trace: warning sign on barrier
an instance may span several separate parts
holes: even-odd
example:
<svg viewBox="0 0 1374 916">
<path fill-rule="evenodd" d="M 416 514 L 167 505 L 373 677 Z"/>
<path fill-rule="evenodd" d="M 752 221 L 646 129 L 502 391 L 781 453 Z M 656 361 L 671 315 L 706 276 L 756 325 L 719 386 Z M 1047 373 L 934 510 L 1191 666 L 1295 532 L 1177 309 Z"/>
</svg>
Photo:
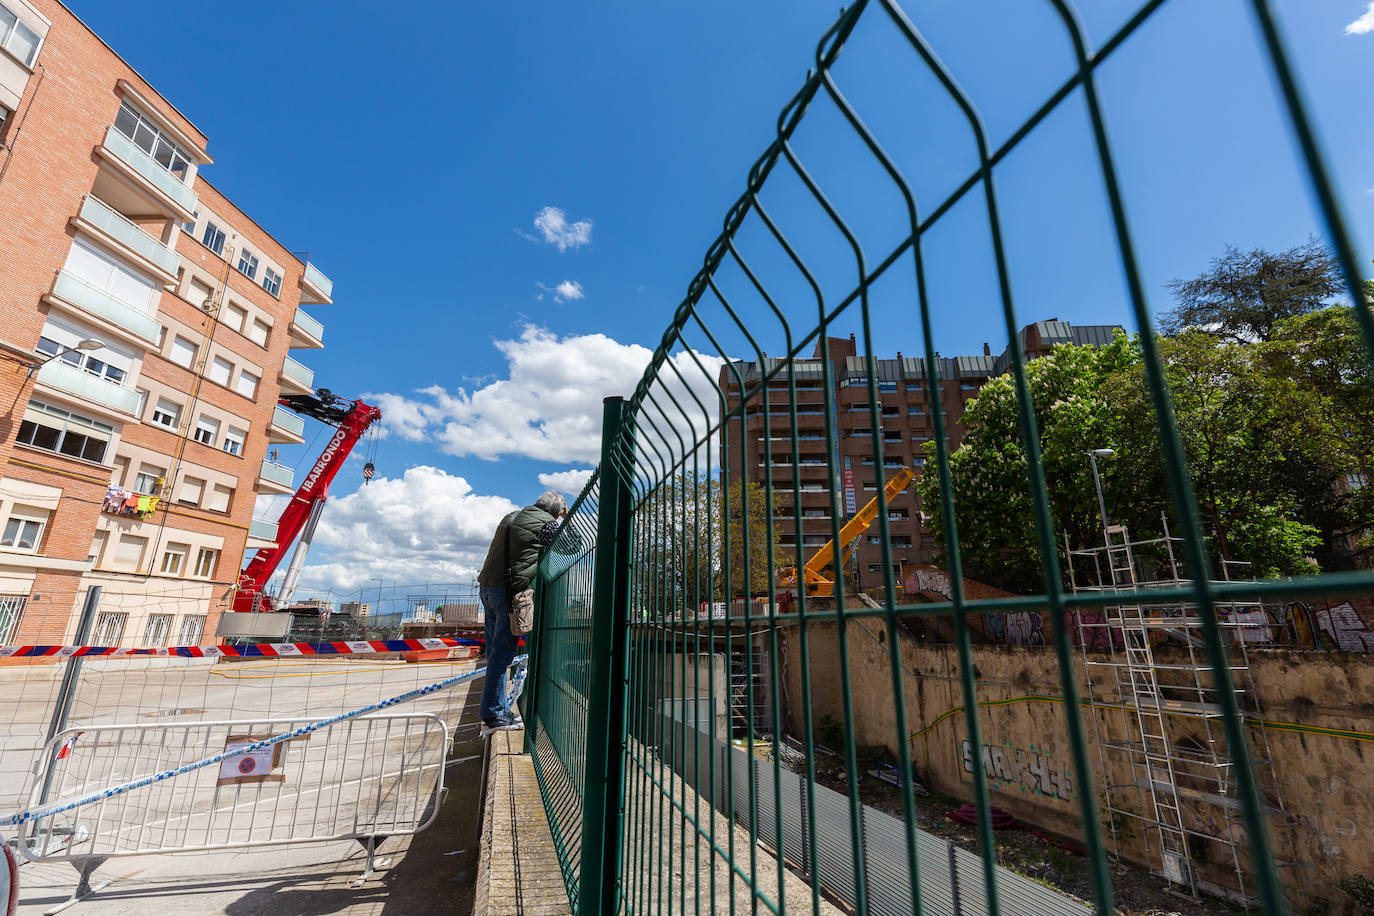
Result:
<svg viewBox="0 0 1374 916">
<path fill-rule="evenodd" d="M 283 782 L 286 776 L 280 770 L 287 741 L 262 748 L 258 748 L 221 762 L 217 786 L 251 783 Z M 269 739 L 274 736 L 261 734 L 255 735 L 238 734 L 226 736 L 225 751 L 231 751 Z"/>
</svg>

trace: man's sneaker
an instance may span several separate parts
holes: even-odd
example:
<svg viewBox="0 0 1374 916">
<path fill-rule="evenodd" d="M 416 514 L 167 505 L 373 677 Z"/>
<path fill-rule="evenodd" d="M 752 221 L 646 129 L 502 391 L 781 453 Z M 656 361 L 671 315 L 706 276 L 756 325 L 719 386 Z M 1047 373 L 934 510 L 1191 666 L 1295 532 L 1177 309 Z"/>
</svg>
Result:
<svg viewBox="0 0 1374 916">
<path fill-rule="evenodd" d="M 514 723 L 503 722 L 503 721 L 492 720 L 482 722 L 479 734 L 480 738 L 485 739 L 493 733 L 498 731 L 523 729 L 523 723 L 518 722 Z"/>
</svg>

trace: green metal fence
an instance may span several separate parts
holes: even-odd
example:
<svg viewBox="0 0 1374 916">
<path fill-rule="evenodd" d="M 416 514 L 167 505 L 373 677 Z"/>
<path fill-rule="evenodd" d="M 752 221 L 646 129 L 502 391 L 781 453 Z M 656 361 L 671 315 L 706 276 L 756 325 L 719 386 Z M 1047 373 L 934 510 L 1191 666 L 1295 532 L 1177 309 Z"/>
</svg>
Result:
<svg viewBox="0 0 1374 916">
<path fill-rule="evenodd" d="M 1131 601 L 1129 593 L 1072 593 L 1066 583 L 1022 350 L 1013 343 L 1023 320 L 1014 306 L 1015 279 L 1005 248 L 996 170 L 1055 113 L 1070 108 L 1088 124 L 1095 171 L 1088 179 L 1104 194 L 1129 310 L 1141 335 L 1144 371 L 1185 565 L 1196 572 L 1212 566 L 1170 398 L 1140 268 L 1097 87 L 1096 71 L 1166 4 L 1150 0 L 1095 49 L 1066 0 L 1045 0 L 1073 54 L 1066 79 L 995 147 L 975 106 L 907 13 L 894 3 L 875 0 L 851 5 L 821 39 L 811 73 L 777 118 L 776 138 L 755 164 L 632 397 L 607 401 L 601 463 L 540 569 L 540 607 L 527 702 L 528 740 L 576 912 L 710 911 L 1007 912 L 1074 911 L 1073 903 L 999 867 L 985 770 L 972 765 L 971 798 L 978 811 L 977 856 L 935 843 L 918 826 L 916 795 L 904 698 L 912 673 L 901 652 L 904 620 L 945 619 L 953 629 L 966 733 L 973 749 L 983 745 L 968 613 L 1034 608 L 1044 616 L 1057 670 L 1094 911 L 1107 916 L 1115 906 L 1096 761 L 1080 708 L 1083 698 L 1065 613 Z M 798 385 L 799 365 L 837 329 L 854 330 L 875 470 L 885 466 L 876 348 L 883 348 L 894 313 L 921 347 L 933 422 L 931 462 L 942 512 L 948 601 L 909 602 L 888 563 L 864 601 L 837 575 L 832 598 L 780 602 L 779 526 L 802 552 L 803 467 L 798 417 L 824 416 L 825 457 L 818 479 L 834 539 L 852 509 L 842 504 L 834 364 L 821 358 L 819 386 Z M 1008 343 L 1043 585 L 1036 596 L 973 600 L 964 591 L 934 315 L 959 305 L 928 292 L 924 241 L 953 213 L 976 213 L 990 244 L 997 318 Z M 859 28 L 897 40 L 963 115 L 973 156 L 966 179 L 937 200 L 922 200 L 843 90 L 836 61 Z M 1195 610 L 1244 835 L 1254 905 L 1268 914 L 1287 909 L 1215 604 L 1233 595 L 1296 596 L 1368 590 L 1374 578 L 1362 572 L 1228 585 L 1199 575 L 1141 601 L 1184 601 Z M 828 130 L 847 130 L 857 152 L 882 171 L 906 225 L 897 244 L 872 252 L 793 145 L 810 115 L 823 106 Z M 1355 301 L 1361 301 L 1360 274 L 1270 4 L 1252 0 L 1249 10 L 1333 250 Z M 856 726 L 855 647 L 861 637 L 882 647 L 880 672 L 894 697 L 896 813 L 881 816 L 865 804 Z M 818 665 L 838 665 L 840 785 L 827 788 L 817 776 L 819 733 L 812 679 Z M 819 213 L 849 267 L 843 287 L 813 258 L 817 234 L 794 228 L 796 207 L 764 205 L 775 182 Z M 904 273 L 914 295 L 879 321 L 881 284 Z M 886 500 L 880 488 L 876 535 L 886 555 L 893 547 Z M 744 465 L 744 444 L 762 436 L 759 474 Z M 789 495 L 796 514 L 788 523 L 775 520 L 774 497 Z M 831 659 L 812 653 L 820 627 L 839 649 Z M 1363 340 L 1374 343 L 1374 317 L 1357 309 Z M 742 481 L 762 476 L 757 492 Z"/>
</svg>

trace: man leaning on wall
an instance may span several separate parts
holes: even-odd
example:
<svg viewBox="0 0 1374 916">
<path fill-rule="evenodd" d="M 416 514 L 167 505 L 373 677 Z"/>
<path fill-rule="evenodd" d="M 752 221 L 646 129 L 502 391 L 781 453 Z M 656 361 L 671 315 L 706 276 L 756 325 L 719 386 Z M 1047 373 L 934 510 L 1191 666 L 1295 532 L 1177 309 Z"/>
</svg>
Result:
<svg viewBox="0 0 1374 916">
<path fill-rule="evenodd" d="M 550 545 L 567 510 L 566 499 L 556 491 L 545 492 L 530 506 L 507 515 L 498 525 L 478 580 L 484 617 L 486 648 L 486 672 L 480 705 L 481 735 L 484 739 L 494 731 L 523 728 L 523 723 L 516 712 L 510 708 L 507 687 L 507 670 L 516 654 L 520 637 L 513 632 L 510 617 L 511 598 L 532 587 L 542 550 Z"/>
</svg>

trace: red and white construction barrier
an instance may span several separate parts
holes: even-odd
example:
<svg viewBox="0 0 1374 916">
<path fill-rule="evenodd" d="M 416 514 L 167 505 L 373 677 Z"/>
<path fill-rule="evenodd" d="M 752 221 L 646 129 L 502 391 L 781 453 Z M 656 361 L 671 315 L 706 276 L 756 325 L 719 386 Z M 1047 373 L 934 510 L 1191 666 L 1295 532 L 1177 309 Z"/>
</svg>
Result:
<svg viewBox="0 0 1374 916">
<path fill-rule="evenodd" d="M 0 658 L 31 658 L 55 660 L 76 657 L 100 657 L 119 658 L 148 656 L 157 657 L 206 658 L 261 658 L 394 653 L 405 653 L 468 646 L 482 647 L 485 643 L 482 639 L 433 637 L 416 639 L 356 640 L 307 643 L 303 642 L 213 646 L 192 646 L 157 648 L 133 648 L 86 646 L 55 646 L 33 645 L 0 646 Z"/>
</svg>

